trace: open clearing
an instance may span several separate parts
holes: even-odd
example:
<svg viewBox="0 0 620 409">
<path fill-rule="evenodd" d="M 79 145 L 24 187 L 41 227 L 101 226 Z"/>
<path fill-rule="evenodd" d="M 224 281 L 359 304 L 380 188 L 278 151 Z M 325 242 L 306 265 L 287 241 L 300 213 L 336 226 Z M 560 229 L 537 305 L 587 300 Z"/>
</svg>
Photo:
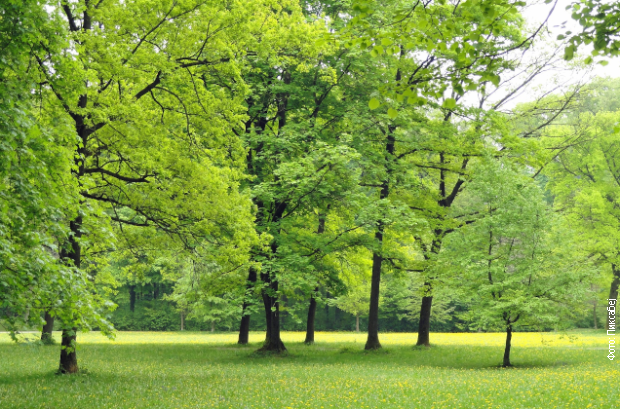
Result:
<svg viewBox="0 0 620 409">
<path fill-rule="evenodd" d="M 119 332 L 114 342 L 97 333 L 78 334 L 78 358 L 83 373 L 71 376 L 54 375 L 58 365 L 59 346 L 40 346 L 34 343 L 13 344 L 6 334 L 0 334 L 0 408 L 307 408 L 619 408 L 620 374 L 618 362 L 607 360 L 607 337 L 603 331 L 572 331 L 565 333 L 515 333 L 513 339 L 513 369 L 499 369 L 503 351 L 504 334 L 431 334 L 431 349 L 414 349 L 415 334 L 402 333 L 380 334 L 383 350 L 368 353 L 363 351 L 365 333 L 316 333 L 316 345 L 304 346 L 304 333 L 285 332 L 282 337 L 290 353 L 284 357 L 258 356 L 254 352 L 264 338 L 264 333 L 251 333 L 249 346 L 236 346 L 237 333 L 215 334 L 199 332 L 168 333 L 142 332 Z"/>
</svg>

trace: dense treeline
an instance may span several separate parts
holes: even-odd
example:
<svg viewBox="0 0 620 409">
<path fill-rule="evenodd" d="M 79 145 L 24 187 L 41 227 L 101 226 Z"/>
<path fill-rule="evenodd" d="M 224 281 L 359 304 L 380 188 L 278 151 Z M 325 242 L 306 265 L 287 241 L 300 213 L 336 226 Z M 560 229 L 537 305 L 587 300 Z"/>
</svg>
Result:
<svg viewBox="0 0 620 409">
<path fill-rule="evenodd" d="M 306 344 L 313 344 L 316 330 L 368 330 L 366 349 L 381 349 L 379 331 L 415 331 L 418 345 L 431 346 L 431 331 L 506 331 L 504 366 L 509 366 L 512 331 L 601 325 L 605 290 L 616 299 L 620 280 L 618 192 L 620 185 L 617 86 L 607 81 L 532 89 L 537 80 L 570 59 L 579 44 L 592 42 L 591 25 L 596 24 L 595 54 L 615 54 L 614 32 L 602 32 L 585 9 L 575 9 L 585 32 L 544 53 L 546 23 L 529 29 L 520 15 L 527 2 L 507 0 L 445 1 L 336 1 L 261 0 L 243 1 L 159 0 L 44 2 L 16 0 L 1 8 L 0 113 L 0 320 L 9 331 L 42 326 L 42 341 L 53 342 L 52 329 L 62 330 L 60 373 L 78 372 L 76 345 L 79 330 L 98 329 L 113 337 L 113 325 L 122 330 L 239 330 L 239 343 L 247 343 L 249 330 L 267 330 L 262 352 L 279 353 L 287 350 L 279 335 L 282 330 L 306 330 Z M 514 107 L 524 92 L 532 97 Z"/>
</svg>

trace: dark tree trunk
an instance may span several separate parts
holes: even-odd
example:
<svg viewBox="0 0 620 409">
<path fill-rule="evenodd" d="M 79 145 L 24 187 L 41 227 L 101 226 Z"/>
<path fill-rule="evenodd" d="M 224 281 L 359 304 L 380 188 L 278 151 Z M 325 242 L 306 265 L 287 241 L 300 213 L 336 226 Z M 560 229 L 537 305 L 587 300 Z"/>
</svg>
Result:
<svg viewBox="0 0 620 409">
<path fill-rule="evenodd" d="M 184 312 L 180 312 L 180 331 L 184 331 L 185 317 Z"/>
<path fill-rule="evenodd" d="M 618 291 L 620 284 L 620 268 L 614 264 L 612 264 L 613 279 L 611 284 L 609 298 L 613 300 L 617 300 L 618 296 Z M 610 319 L 608 314 L 606 329 L 610 330 Z"/>
<path fill-rule="evenodd" d="M 503 359 L 503 367 L 508 367 L 512 366 L 510 362 L 511 341 L 512 337 L 512 325 L 508 324 L 506 328 L 506 341 L 504 354 Z"/>
<path fill-rule="evenodd" d="M 59 369 L 59 373 L 70 374 L 78 372 L 78 367 L 76 351 L 77 328 L 75 326 L 68 329 L 63 326 L 61 345 L 61 351 Z M 71 233 L 69 239 L 70 249 L 66 255 L 65 260 L 70 260 L 75 268 L 81 268 L 81 246 L 79 241 L 82 235 L 82 216 L 78 215 L 75 219 L 71 221 L 69 225 Z M 80 162 L 80 172 L 83 173 L 83 162 Z M 65 254 L 64 249 L 61 253 Z"/>
<path fill-rule="evenodd" d="M 359 313 L 357 314 L 356 315 L 356 332 L 359 333 L 360 331 L 360 317 Z"/>
<path fill-rule="evenodd" d="M 430 321 L 433 296 L 423 296 L 420 314 L 418 333 L 417 346 L 430 346 Z M 430 287 L 430 283 L 425 283 L 425 287 Z"/>
<path fill-rule="evenodd" d="M 306 333 L 305 344 L 309 345 L 314 343 L 315 327 L 315 316 L 317 303 L 315 297 L 320 288 L 316 287 L 310 299 L 310 304 L 308 309 L 307 326 Z"/>
<path fill-rule="evenodd" d="M 264 283 L 267 284 L 267 288 L 264 288 L 262 294 L 266 317 L 267 327 L 266 338 L 263 347 L 258 351 L 280 353 L 286 351 L 286 349 L 281 339 L 280 332 L 280 320 L 278 296 L 277 294 L 278 288 L 278 281 L 270 277 L 268 273 L 266 274 L 261 274 L 261 278 Z"/>
<path fill-rule="evenodd" d="M 418 331 L 418 338 L 416 344 L 418 346 L 425 346 L 430 347 L 430 322 L 432 310 L 432 303 L 433 299 L 432 292 L 432 278 L 427 277 L 427 281 L 424 284 L 424 294 L 422 298 Z M 431 255 L 426 253 L 424 257 L 426 261 L 432 260 L 433 255 L 439 254 L 442 242 L 444 232 L 440 230 L 434 230 L 435 237 L 431 245 L 430 251 Z"/>
<path fill-rule="evenodd" d="M 136 294 L 135 285 L 130 285 L 129 287 L 128 285 L 129 293 L 129 301 L 130 311 L 133 312 L 135 311 L 136 298 Z"/>
<path fill-rule="evenodd" d="M 45 343 L 52 343 L 53 341 L 53 334 L 52 336 L 54 325 L 54 317 L 50 315 L 50 311 L 45 311 L 45 315 L 44 317 L 45 323 L 42 330 L 41 340 Z"/>
<path fill-rule="evenodd" d="M 373 258 L 371 284 L 370 304 L 368 322 L 368 336 L 365 348 L 367 350 L 372 350 L 382 348 L 379 341 L 378 332 L 380 284 L 383 258 L 382 253 L 384 226 L 383 220 L 378 220 L 375 235 L 377 250 L 373 251 Z M 385 149 L 386 169 L 387 177 L 382 181 L 379 199 L 382 200 L 389 198 L 390 186 L 390 176 L 392 172 L 393 160 L 395 149 L 395 137 L 394 133 L 396 128 L 389 125 Z M 397 81 L 400 81 L 400 71 L 397 71 Z"/>
<path fill-rule="evenodd" d="M 77 329 L 75 327 L 69 330 L 63 330 L 62 337 L 61 351 L 60 358 L 59 373 L 66 374 L 72 374 L 79 371 L 76 352 L 76 337 Z"/>
<path fill-rule="evenodd" d="M 382 257 L 378 252 L 373 252 L 373 260 L 371 284 L 370 307 L 369 311 L 368 332 L 367 342 L 365 346 L 366 351 L 381 348 L 378 335 L 378 325 L 380 282 L 381 275 Z M 381 243 L 382 240 L 382 232 L 377 232 L 375 236 Z"/>
<path fill-rule="evenodd" d="M 257 273 L 255 267 L 250 267 L 249 271 L 248 280 L 246 287 L 246 292 L 243 304 L 242 312 L 242 316 L 241 320 L 239 333 L 238 344 L 246 345 L 249 341 L 250 315 L 247 310 L 250 304 L 249 300 L 250 294 L 254 287 L 257 279 Z"/>
<path fill-rule="evenodd" d="M 309 345 L 314 343 L 315 327 L 315 320 L 317 303 L 316 301 L 316 297 L 319 291 L 318 284 L 311 295 L 309 309 L 308 307 L 307 326 L 306 333 L 305 344 Z M 318 223 L 317 234 L 319 235 L 323 234 L 325 230 L 326 216 L 326 212 L 320 212 L 318 215 Z M 327 208 L 328 210 L 330 206 L 328 204 Z"/>
</svg>

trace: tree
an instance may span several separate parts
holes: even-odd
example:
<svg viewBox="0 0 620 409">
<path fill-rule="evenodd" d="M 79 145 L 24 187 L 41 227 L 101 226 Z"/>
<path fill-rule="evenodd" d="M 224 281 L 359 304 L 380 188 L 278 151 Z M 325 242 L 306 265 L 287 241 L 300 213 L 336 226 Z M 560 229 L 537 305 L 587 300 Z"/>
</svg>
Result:
<svg viewBox="0 0 620 409">
<path fill-rule="evenodd" d="M 383 85 L 378 86 L 384 103 L 377 96 L 369 100 L 369 108 L 374 109 L 383 108 L 389 119 L 384 124 L 386 139 L 383 151 L 385 162 L 383 171 L 384 179 L 370 182 L 379 189 L 379 200 L 394 203 L 400 202 L 395 196 L 406 186 L 419 188 L 412 179 L 401 183 L 403 176 L 398 172 L 415 152 L 425 158 L 431 152 L 437 153 L 438 158 L 430 165 L 440 171 L 436 201 L 440 209 L 433 209 L 425 215 L 439 211 L 439 217 L 444 215 L 463 186 L 468 157 L 454 160 L 456 166 L 451 166 L 452 158 L 446 158 L 447 146 L 438 142 L 430 151 L 425 147 L 421 149 L 409 133 L 411 120 L 400 120 L 407 110 L 412 111 L 417 126 L 424 128 L 429 119 L 423 109 L 443 108 L 445 121 L 449 120 L 457 107 L 457 101 L 469 90 L 482 89 L 483 95 L 488 84 L 499 85 L 502 72 L 516 68 L 509 56 L 512 51 L 529 47 L 541 28 L 526 37 L 522 32 L 519 8 L 524 4 L 517 2 L 459 2 L 454 5 L 443 2 L 389 4 L 378 2 L 357 1 L 352 8 L 358 13 L 348 24 L 348 34 L 354 33 L 348 46 L 364 48 L 392 69 L 384 76 Z M 400 267 L 382 253 L 384 236 L 390 227 L 386 217 L 382 216 L 376 223 L 373 276 L 372 280 L 367 349 L 381 348 L 378 337 L 378 299 L 383 261 L 390 261 L 393 268 L 412 269 L 400 263 Z M 451 229 L 441 220 L 435 226 L 429 243 L 414 231 L 418 244 L 427 247 L 423 253 L 427 261 L 440 250 L 444 235 Z M 432 299 L 432 281 L 430 276 L 426 285 L 427 293 L 422 302 L 418 343 L 427 345 Z M 452 190 L 448 192 L 446 176 L 453 172 L 456 176 Z M 447 224 L 458 224 L 451 219 Z M 419 138 L 425 144 L 425 135 Z"/>
<path fill-rule="evenodd" d="M 480 213 L 485 215 L 474 224 L 465 227 L 449 237 L 447 250 L 443 255 L 443 261 L 454 274 L 454 285 L 459 287 L 461 296 L 466 298 L 470 304 L 469 317 L 474 327 L 493 328 L 500 326 L 506 331 L 506 341 L 503 360 L 503 367 L 511 366 L 510 356 L 512 335 L 516 325 L 550 325 L 557 321 L 559 309 L 579 302 L 588 290 L 584 282 L 591 273 L 581 251 L 571 237 L 574 233 L 563 228 L 558 223 L 544 199 L 542 190 L 526 173 L 504 161 L 499 163 L 492 161 L 481 165 L 478 179 L 472 182 L 469 191 L 476 199 Z"/>
<path fill-rule="evenodd" d="M 364 316 L 367 314 L 370 300 L 370 282 L 363 282 L 361 284 L 349 287 L 348 291 L 346 294 L 333 299 L 328 300 L 328 304 L 336 307 L 355 316 L 356 320 L 356 332 L 360 331 L 359 322 L 360 316 Z"/>
<path fill-rule="evenodd" d="M 216 230 L 220 230 L 219 239 L 229 237 L 230 227 L 249 216 L 249 202 L 235 188 L 238 174 L 229 165 L 238 159 L 239 148 L 230 125 L 239 120 L 243 112 L 238 100 L 227 98 L 221 87 L 211 85 L 212 78 L 234 77 L 236 45 L 251 36 L 253 6 L 227 8 L 224 4 L 193 1 L 179 3 L 162 0 L 146 7 L 140 0 L 127 2 L 81 2 L 57 5 L 53 14 L 63 12 L 66 25 L 63 35 L 70 41 L 62 53 L 45 50 L 36 56 L 46 99 L 44 106 L 47 111 L 70 123 L 76 138 L 67 141 L 67 145 L 74 153 L 71 175 L 79 188 L 80 200 L 69 223 L 70 234 L 64 246 L 66 263 L 77 269 L 82 268 L 83 250 L 88 247 L 93 234 L 102 231 L 109 220 L 118 225 L 158 229 L 181 240 L 187 248 L 195 247 L 195 237 L 203 237 Z M 60 372 L 72 373 L 78 370 L 75 350 L 62 348 Z M 76 319 L 69 319 L 64 323 L 63 345 L 75 344 Z M 216 15 L 217 21 L 205 20 L 203 15 Z M 235 240 L 245 235 L 240 228 Z"/>
<path fill-rule="evenodd" d="M 618 211 L 618 196 L 620 192 L 620 170 L 617 160 L 620 144 L 620 139 L 615 129 L 619 116 L 616 112 L 599 112 L 595 114 L 586 111 L 570 120 L 559 131 L 572 137 L 575 142 L 559 153 L 545 173 L 550 179 L 548 183 L 549 189 L 553 193 L 555 206 L 572 222 L 591 258 L 597 262 L 605 272 L 611 273 L 611 280 L 609 298 L 616 298 L 620 281 L 620 238 L 617 233 L 620 226 L 620 215 Z"/>
<path fill-rule="evenodd" d="M 268 241 L 268 245 L 255 247 L 252 252 L 252 261 L 259 268 L 257 280 L 261 287 L 267 325 L 266 341 L 262 350 L 279 353 L 286 349 L 280 338 L 280 307 L 279 298 L 285 290 L 281 286 L 289 283 L 309 297 L 318 284 L 322 269 L 322 258 L 333 249 L 347 241 L 347 233 L 360 227 L 349 223 L 352 218 L 347 218 L 345 223 L 330 226 L 329 213 L 338 214 L 339 209 L 333 208 L 328 212 L 327 202 L 334 199 L 338 202 L 356 187 L 355 180 L 359 174 L 351 165 L 358 155 L 340 135 L 344 132 L 343 125 L 351 119 L 346 114 L 342 84 L 350 70 L 351 60 L 343 48 L 314 42 L 326 32 L 323 21 L 317 15 L 305 16 L 299 5 L 291 6 L 288 12 L 275 14 L 273 22 L 277 40 L 272 45 L 272 53 L 249 59 L 243 78 L 250 88 L 246 101 L 249 117 L 240 133 L 247 147 L 247 172 L 251 178 L 248 182 L 257 211 L 256 231 Z M 317 234 L 317 212 L 328 217 L 325 233 Z"/>
<path fill-rule="evenodd" d="M 54 316 L 65 317 L 69 314 L 75 314 L 85 327 L 96 325 L 109 334 L 110 327 L 101 314 L 101 299 L 91 296 L 92 284 L 84 272 L 62 265 L 58 259 L 58 253 L 62 251 L 57 242 L 67 238 L 66 218 L 75 214 L 67 210 L 77 202 L 77 187 L 67 175 L 71 166 L 71 153 L 65 147 L 55 143 L 54 139 L 68 131 L 62 122 L 56 128 L 48 128 L 46 122 L 37 122 L 39 111 L 37 104 L 41 97 L 39 78 L 32 68 L 32 58 L 46 49 L 58 51 L 64 42 L 56 35 L 60 25 L 59 19 L 47 12 L 48 2 L 17 1 L 4 4 L 0 10 L 0 45 L 3 57 L 0 63 L 0 131 L 3 135 L 0 144 L 0 254 L 0 320 L 12 333 L 26 325 L 41 324 L 40 314 L 45 312 L 50 338 Z M 82 299 L 82 305 L 68 310 L 57 307 L 73 299 Z M 62 299 L 56 296 L 62 292 Z"/>
</svg>

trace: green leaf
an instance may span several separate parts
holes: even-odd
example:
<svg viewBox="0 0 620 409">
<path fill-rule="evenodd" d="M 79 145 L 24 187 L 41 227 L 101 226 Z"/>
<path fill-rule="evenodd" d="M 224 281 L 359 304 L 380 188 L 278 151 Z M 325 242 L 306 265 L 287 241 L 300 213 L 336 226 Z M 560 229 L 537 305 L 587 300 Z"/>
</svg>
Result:
<svg viewBox="0 0 620 409">
<path fill-rule="evenodd" d="M 395 119 L 398 115 L 398 111 L 392 108 L 389 108 L 388 111 L 388 115 L 391 119 Z"/>
<path fill-rule="evenodd" d="M 447 98 L 443 103 L 443 107 L 451 110 L 456 108 L 456 100 L 452 98 Z"/>
<path fill-rule="evenodd" d="M 382 46 L 378 45 L 372 48 L 374 49 L 371 50 L 371 54 L 374 58 L 375 57 L 384 53 L 384 49 Z"/>
<path fill-rule="evenodd" d="M 379 100 L 375 98 L 371 98 L 369 102 L 369 108 L 372 110 L 377 109 L 381 104 Z"/>
<path fill-rule="evenodd" d="M 565 48 L 565 50 L 564 59 L 568 61 L 572 60 L 574 56 L 575 48 L 577 48 L 573 45 L 571 45 Z"/>
</svg>

